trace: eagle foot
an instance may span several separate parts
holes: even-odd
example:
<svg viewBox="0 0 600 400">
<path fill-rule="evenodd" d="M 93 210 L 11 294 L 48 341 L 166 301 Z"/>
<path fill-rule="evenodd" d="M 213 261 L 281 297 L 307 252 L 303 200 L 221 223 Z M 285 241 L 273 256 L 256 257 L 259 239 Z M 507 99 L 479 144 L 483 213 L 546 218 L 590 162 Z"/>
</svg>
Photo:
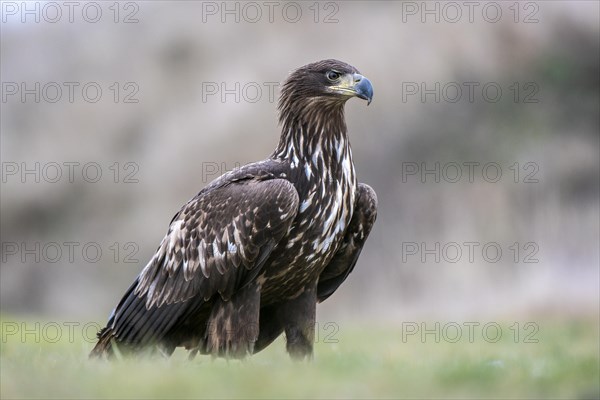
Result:
<svg viewBox="0 0 600 400">
<path fill-rule="evenodd" d="M 293 327 L 287 327 L 285 331 L 286 333 L 286 349 L 291 358 L 296 361 L 309 360 L 313 359 L 314 326 L 306 327 L 306 329 L 301 329 L 295 326 Z"/>
</svg>

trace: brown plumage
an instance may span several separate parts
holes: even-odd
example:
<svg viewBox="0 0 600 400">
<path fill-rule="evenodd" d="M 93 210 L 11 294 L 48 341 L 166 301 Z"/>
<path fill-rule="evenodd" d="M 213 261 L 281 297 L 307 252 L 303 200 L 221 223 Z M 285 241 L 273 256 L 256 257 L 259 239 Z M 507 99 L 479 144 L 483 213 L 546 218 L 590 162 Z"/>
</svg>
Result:
<svg viewBox="0 0 600 400">
<path fill-rule="evenodd" d="M 376 217 L 377 201 L 375 193 L 369 186 L 357 182 L 344 117 L 344 103 L 353 96 L 372 101 L 372 85 L 354 67 L 336 60 L 325 60 L 304 66 L 293 72 L 283 85 L 279 102 L 281 137 L 275 152 L 266 160 L 250 164 L 221 176 L 202 190 L 175 215 L 156 253 L 127 291 L 111 315 L 91 355 L 113 354 L 115 345 L 120 352 L 133 352 L 148 348 L 157 348 L 170 355 L 176 347 L 183 346 L 195 353 L 240 357 L 262 350 L 285 331 L 288 352 L 296 359 L 312 355 L 316 304 L 328 298 L 343 282 L 354 267 Z"/>
</svg>

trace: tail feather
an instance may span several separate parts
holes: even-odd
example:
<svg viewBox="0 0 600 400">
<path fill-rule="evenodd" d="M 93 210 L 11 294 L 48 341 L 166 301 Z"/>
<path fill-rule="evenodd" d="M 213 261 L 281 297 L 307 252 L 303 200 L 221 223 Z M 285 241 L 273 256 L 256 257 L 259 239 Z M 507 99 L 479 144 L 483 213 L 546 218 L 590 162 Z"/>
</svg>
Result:
<svg viewBox="0 0 600 400">
<path fill-rule="evenodd" d="M 89 355 L 90 358 L 100 358 L 104 355 L 111 357 L 114 355 L 113 342 L 114 335 L 112 329 L 106 327 L 98 332 L 98 342 L 92 350 Z"/>
<path fill-rule="evenodd" d="M 168 304 L 154 305 L 150 309 L 146 308 L 146 297 L 139 298 L 135 293 L 137 279 L 131 286 L 109 317 L 106 327 L 99 331 L 97 343 L 90 353 L 90 358 L 107 356 L 108 358 L 124 356 L 135 353 L 142 353 L 148 350 L 153 351 L 157 349 L 166 354 L 172 353 L 175 347 L 185 343 L 197 341 L 197 337 L 203 337 L 206 320 L 209 312 L 206 308 L 206 302 L 203 297 L 197 296 L 184 302 Z"/>
</svg>

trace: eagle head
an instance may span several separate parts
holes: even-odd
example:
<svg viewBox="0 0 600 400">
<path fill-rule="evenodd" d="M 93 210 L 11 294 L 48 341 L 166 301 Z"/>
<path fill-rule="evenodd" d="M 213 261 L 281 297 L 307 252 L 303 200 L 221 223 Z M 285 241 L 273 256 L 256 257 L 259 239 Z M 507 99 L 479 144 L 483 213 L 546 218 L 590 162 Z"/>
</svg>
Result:
<svg viewBox="0 0 600 400">
<path fill-rule="evenodd" d="M 283 111 L 289 107 L 293 107 L 299 103 L 307 102 L 320 105 L 337 104 L 342 106 L 349 98 L 356 97 L 366 100 L 369 105 L 373 97 L 373 88 L 371 82 L 354 67 L 339 60 L 329 59 L 312 63 L 299 68 L 291 73 L 282 86 L 279 109 Z"/>
</svg>

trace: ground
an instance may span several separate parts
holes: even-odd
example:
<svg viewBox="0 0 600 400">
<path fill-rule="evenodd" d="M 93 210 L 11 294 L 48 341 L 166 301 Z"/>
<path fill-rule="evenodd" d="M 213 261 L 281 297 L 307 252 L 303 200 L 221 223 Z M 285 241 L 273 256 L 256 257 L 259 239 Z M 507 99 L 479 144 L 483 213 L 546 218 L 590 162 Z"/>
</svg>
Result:
<svg viewBox="0 0 600 400">
<path fill-rule="evenodd" d="M 171 359 L 157 358 L 125 359 L 109 362 L 88 359 L 87 355 L 93 344 L 82 333 L 83 324 L 75 325 L 70 336 L 68 323 L 22 321 L 5 315 L 2 319 L 2 338 L 0 354 L 0 398 L 349 398 L 598 398 L 599 393 L 598 317 L 536 321 L 539 331 L 527 339 L 523 323 L 519 327 L 519 337 L 515 338 L 516 327 L 513 322 L 499 324 L 503 333 L 498 339 L 494 329 L 488 330 L 487 340 L 477 328 L 471 342 L 464 324 L 462 337 L 454 344 L 455 326 L 442 323 L 440 327 L 440 342 L 436 342 L 435 334 L 427 334 L 423 340 L 420 334 L 408 335 L 408 325 L 392 327 L 384 325 L 333 324 L 317 326 L 318 335 L 314 360 L 310 363 L 293 363 L 288 358 L 282 338 L 263 352 L 243 362 L 201 357 L 189 362 L 186 352 L 178 350 Z M 94 326 L 89 325 L 89 337 L 93 334 Z M 433 321 L 426 326 L 435 330 Z"/>
</svg>

